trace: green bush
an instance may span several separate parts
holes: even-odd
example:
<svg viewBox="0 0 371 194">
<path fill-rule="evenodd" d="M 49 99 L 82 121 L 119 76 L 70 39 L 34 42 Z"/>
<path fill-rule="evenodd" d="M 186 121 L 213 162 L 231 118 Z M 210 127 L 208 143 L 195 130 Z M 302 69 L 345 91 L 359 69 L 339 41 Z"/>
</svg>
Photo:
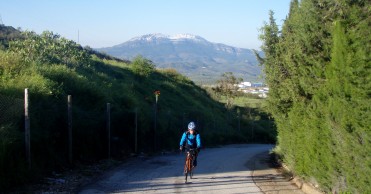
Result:
<svg viewBox="0 0 371 194">
<path fill-rule="evenodd" d="M 137 56 L 133 61 L 131 64 L 131 68 L 134 73 L 138 75 L 143 77 L 147 77 L 152 73 L 155 71 L 155 66 L 150 60 L 146 59 L 141 56 Z"/>
</svg>

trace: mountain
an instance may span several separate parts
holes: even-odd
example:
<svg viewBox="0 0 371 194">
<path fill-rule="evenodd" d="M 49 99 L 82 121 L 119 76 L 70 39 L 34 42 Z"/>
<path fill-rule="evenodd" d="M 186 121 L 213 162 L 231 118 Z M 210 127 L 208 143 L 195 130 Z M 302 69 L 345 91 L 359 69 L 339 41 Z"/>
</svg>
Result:
<svg viewBox="0 0 371 194">
<path fill-rule="evenodd" d="M 260 74 L 261 70 L 252 50 L 234 47 L 223 44 L 210 42 L 199 36 L 188 34 L 179 34 L 172 36 L 161 34 L 149 34 L 133 38 L 126 42 L 112 47 L 100 48 L 95 49 L 116 57 L 131 60 L 136 56 L 140 55 L 154 62 L 158 68 L 173 68 L 196 82 L 207 83 L 214 83 L 225 72 L 233 72 L 236 77 L 240 77 L 246 80 L 256 80 Z"/>
</svg>

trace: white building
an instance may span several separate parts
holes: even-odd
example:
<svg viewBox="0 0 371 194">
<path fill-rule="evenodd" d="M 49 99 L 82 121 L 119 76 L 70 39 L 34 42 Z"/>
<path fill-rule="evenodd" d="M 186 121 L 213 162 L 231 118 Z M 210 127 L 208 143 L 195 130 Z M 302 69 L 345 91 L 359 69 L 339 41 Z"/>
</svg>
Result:
<svg viewBox="0 0 371 194">
<path fill-rule="evenodd" d="M 255 94 L 262 98 L 266 98 L 269 91 L 269 88 L 265 86 L 265 88 L 263 83 L 258 83 L 246 82 L 242 82 L 237 85 L 239 89 L 237 90 L 246 93 Z"/>
<path fill-rule="evenodd" d="M 251 82 L 240 82 L 242 83 L 238 84 L 238 87 L 241 88 L 251 87 L 252 83 L 251 85 Z"/>
</svg>

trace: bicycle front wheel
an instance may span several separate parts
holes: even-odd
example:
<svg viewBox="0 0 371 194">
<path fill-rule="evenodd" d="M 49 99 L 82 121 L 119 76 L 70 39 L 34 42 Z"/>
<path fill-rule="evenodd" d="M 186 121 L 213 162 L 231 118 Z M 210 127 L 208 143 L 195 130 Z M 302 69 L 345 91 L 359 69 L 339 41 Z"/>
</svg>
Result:
<svg viewBox="0 0 371 194">
<path fill-rule="evenodd" d="M 187 180 L 189 171 L 188 164 L 188 160 L 186 160 L 185 167 L 184 168 L 185 182 L 186 184 L 187 182 Z"/>
</svg>

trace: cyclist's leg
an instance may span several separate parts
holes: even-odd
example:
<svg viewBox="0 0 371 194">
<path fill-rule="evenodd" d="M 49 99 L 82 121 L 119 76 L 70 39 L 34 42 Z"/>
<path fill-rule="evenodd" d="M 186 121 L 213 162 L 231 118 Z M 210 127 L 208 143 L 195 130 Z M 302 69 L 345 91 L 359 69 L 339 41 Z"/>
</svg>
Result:
<svg viewBox="0 0 371 194">
<path fill-rule="evenodd" d="M 198 166 L 197 165 L 197 160 L 198 154 L 196 150 L 194 157 L 193 164 L 194 167 Z"/>
</svg>

